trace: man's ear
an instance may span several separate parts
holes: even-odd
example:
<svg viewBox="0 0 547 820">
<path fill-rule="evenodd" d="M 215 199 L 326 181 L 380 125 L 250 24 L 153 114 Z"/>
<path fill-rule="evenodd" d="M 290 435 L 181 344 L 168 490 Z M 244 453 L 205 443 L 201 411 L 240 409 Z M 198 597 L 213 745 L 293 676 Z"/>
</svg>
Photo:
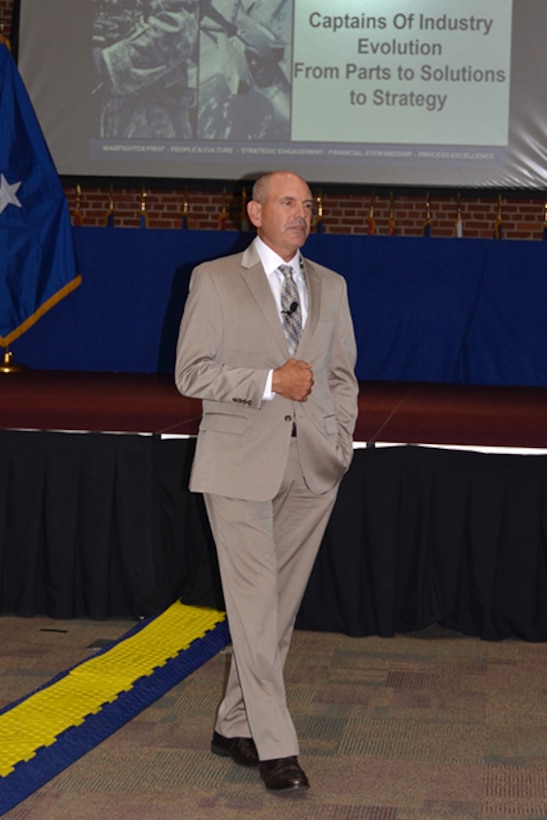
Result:
<svg viewBox="0 0 547 820">
<path fill-rule="evenodd" d="M 261 207 L 260 203 L 254 200 L 252 200 L 247 203 L 247 212 L 250 220 L 254 227 L 261 227 Z"/>
</svg>

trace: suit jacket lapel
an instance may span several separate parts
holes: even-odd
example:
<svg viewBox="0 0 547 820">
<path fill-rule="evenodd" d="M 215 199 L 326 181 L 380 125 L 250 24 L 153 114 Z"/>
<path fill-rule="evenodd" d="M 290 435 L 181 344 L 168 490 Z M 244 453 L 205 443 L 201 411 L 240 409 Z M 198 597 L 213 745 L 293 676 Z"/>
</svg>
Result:
<svg viewBox="0 0 547 820">
<path fill-rule="evenodd" d="M 246 283 L 274 336 L 284 353 L 288 357 L 287 346 L 282 325 L 279 318 L 277 308 L 266 276 L 254 245 L 250 245 L 242 254 L 242 276 Z M 321 278 L 314 266 L 309 260 L 303 259 L 304 266 L 303 270 L 308 290 L 308 317 L 302 334 L 299 351 L 306 346 L 307 342 L 313 335 L 320 314 L 321 292 Z"/>
<path fill-rule="evenodd" d="M 278 313 L 277 307 L 261 262 L 252 245 L 244 251 L 242 259 L 242 276 L 264 317 L 265 321 L 272 331 L 274 337 L 284 353 L 288 357 L 286 340 Z"/>
<path fill-rule="evenodd" d="M 299 347 L 299 351 L 307 344 L 307 340 L 311 338 L 315 330 L 320 313 L 321 291 L 321 279 L 312 263 L 304 258 L 304 268 L 303 270 L 306 281 L 308 292 L 308 314 L 306 324 L 303 331 Z"/>
</svg>

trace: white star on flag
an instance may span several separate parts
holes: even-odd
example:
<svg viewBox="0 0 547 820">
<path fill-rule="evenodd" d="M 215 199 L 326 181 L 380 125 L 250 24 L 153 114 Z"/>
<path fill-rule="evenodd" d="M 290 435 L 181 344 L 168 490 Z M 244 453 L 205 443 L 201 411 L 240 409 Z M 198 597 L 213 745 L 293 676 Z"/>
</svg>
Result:
<svg viewBox="0 0 547 820">
<path fill-rule="evenodd" d="M 0 215 L 10 204 L 18 207 L 22 207 L 21 202 L 17 199 L 16 193 L 21 185 L 21 181 L 9 184 L 3 174 L 0 174 Z"/>
</svg>

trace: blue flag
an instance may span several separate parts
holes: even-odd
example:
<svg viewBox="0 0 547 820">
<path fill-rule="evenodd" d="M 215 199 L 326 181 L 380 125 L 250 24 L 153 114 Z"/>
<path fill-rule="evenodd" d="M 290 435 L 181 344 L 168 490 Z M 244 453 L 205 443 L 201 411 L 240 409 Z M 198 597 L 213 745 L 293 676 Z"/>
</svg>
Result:
<svg viewBox="0 0 547 820">
<path fill-rule="evenodd" d="M 27 93 L 12 56 L 5 43 L 0 43 L 0 340 L 0 346 L 7 347 L 33 325 L 44 314 L 81 283 L 81 278 L 77 273 L 70 217 L 63 189 Z"/>
</svg>

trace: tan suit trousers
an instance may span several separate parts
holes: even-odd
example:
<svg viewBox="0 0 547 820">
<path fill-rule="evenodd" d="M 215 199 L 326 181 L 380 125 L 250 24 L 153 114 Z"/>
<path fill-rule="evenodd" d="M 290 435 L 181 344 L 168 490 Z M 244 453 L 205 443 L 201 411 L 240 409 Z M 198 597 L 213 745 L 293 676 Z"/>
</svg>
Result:
<svg viewBox="0 0 547 820">
<path fill-rule="evenodd" d="M 208 515 L 216 545 L 234 654 L 224 698 L 217 713 L 216 731 L 227 737 L 253 737 L 261 760 L 296 755 L 299 749 L 295 728 L 287 707 L 283 671 L 297 613 L 337 494 L 337 485 L 323 495 L 313 495 L 304 483 L 295 439 L 293 439 L 283 480 L 278 493 L 272 501 L 248 501 L 204 493 Z"/>
</svg>

